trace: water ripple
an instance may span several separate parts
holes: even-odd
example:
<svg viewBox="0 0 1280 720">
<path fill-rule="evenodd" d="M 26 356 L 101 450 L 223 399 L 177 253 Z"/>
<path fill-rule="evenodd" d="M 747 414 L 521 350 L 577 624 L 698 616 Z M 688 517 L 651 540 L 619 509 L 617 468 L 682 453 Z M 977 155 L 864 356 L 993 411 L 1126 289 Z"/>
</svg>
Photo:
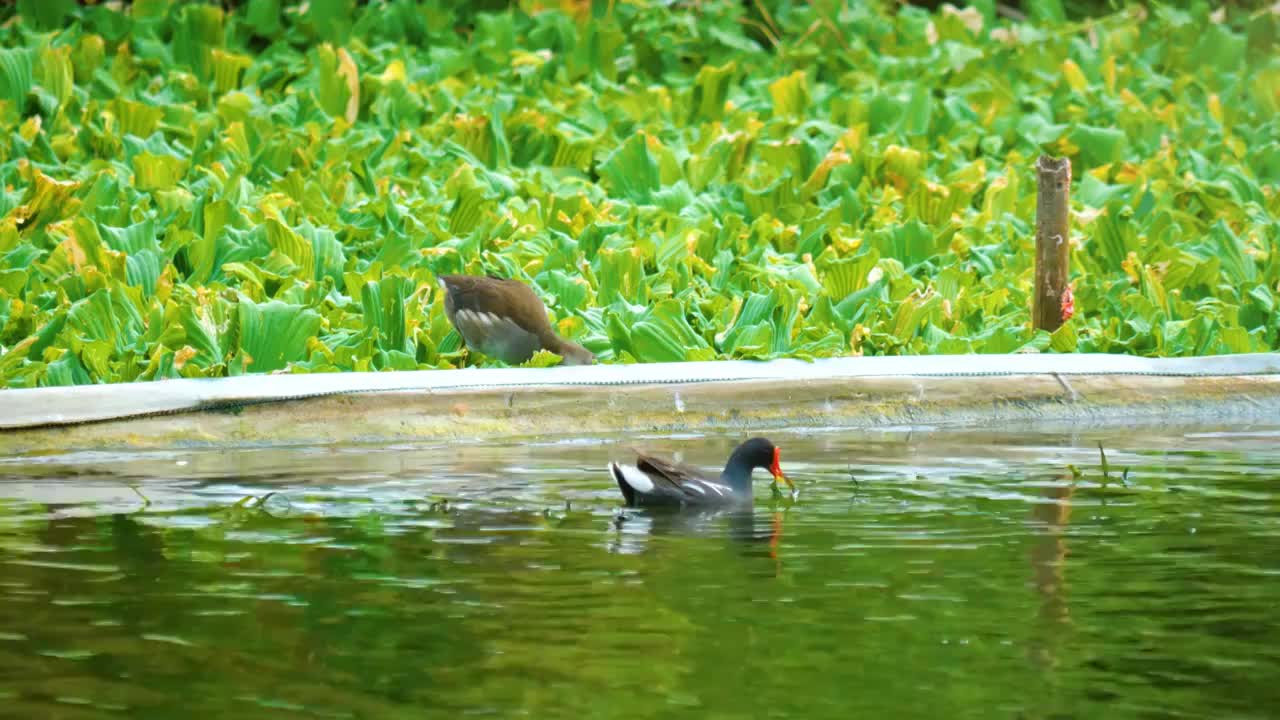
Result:
<svg viewBox="0 0 1280 720">
<path fill-rule="evenodd" d="M 361 717 L 411 716 L 429 707 L 441 713 L 554 716 L 825 717 L 959 714 L 975 716 L 1256 716 L 1275 699 L 1269 678 L 1280 672 L 1280 515 L 1280 454 L 1274 429 L 1199 428 L 1152 435 L 1052 431 L 1008 436 L 980 432 L 778 433 L 786 468 L 802 489 L 798 502 L 772 498 L 761 479 L 752 513 L 623 512 L 603 462 L 627 452 L 612 439 L 510 444 L 80 453 L 0 460 L 0 700 L 23 717 L 138 715 Z M 737 438 L 718 435 L 654 436 L 640 438 L 646 446 L 710 468 L 723 461 Z"/>
</svg>

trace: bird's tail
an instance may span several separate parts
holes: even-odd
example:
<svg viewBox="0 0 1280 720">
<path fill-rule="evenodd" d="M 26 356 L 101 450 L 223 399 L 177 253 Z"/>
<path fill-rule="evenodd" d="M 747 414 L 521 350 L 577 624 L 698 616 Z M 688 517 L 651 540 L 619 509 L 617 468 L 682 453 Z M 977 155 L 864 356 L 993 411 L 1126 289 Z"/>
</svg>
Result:
<svg viewBox="0 0 1280 720">
<path fill-rule="evenodd" d="M 635 490 L 630 484 L 626 482 L 623 472 L 619 465 L 615 462 L 610 462 L 609 465 L 610 472 L 618 485 L 622 493 L 627 504 L 630 505 L 634 504 Z"/>
</svg>

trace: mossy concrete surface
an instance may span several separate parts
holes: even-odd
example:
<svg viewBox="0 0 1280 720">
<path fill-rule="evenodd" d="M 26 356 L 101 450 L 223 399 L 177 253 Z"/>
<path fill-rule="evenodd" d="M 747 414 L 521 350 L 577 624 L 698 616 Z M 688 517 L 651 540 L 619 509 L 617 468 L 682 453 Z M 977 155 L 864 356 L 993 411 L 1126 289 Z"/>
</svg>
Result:
<svg viewBox="0 0 1280 720">
<path fill-rule="evenodd" d="M 1040 421 L 1158 425 L 1170 421 L 1250 422 L 1280 418 L 1280 354 L 1173 360 L 1150 360 L 1109 356 L 958 356 L 950 358 L 851 358 L 813 363 L 697 363 L 534 370 L 517 368 L 432 372 L 261 376 L 215 380 L 2 391 L 0 401 L 0 452 L 14 455 L 49 450 L 243 445 L 590 436 L 631 432 L 747 431 L 802 427 L 866 428 L 907 425 L 1011 427 Z"/>
</svg>

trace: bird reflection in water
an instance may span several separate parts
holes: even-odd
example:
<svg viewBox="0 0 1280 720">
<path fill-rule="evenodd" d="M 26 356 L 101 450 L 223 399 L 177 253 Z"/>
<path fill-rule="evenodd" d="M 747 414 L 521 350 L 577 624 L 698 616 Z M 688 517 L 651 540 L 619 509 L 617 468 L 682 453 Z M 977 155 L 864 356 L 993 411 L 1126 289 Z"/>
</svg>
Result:
<svg viewBox="0 0 1280 720">
<path fill-rule="evenodd" d="M 644 552 L 654 538 L 678 536 L 704 537 L 708 539 L 725 538 L 740 556 L 751 558 L 768 558 L 774 562 L 774 576 L 781 572 L 783 530 L 786 517 L 794 501 L 790 496 L 779 493 L 766 512 L 750 507 L 739 507 L 715 509 L 642 508 L 638 509 L 626 508 L 613 518 L 614 537 L 608 544 L 609 551 L 624 554 L 638 554 Z"/>
</svg>

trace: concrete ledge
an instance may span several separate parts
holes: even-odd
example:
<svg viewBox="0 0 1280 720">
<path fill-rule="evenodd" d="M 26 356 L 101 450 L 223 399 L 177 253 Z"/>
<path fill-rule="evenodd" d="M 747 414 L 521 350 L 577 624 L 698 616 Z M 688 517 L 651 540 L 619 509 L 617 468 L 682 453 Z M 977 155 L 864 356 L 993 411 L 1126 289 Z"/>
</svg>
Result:
<svg viewBox="0 0 1280 720">
<path fill-rule="evenodd" d="M 0 391 L 0 453 L 22 453 L 48 449 L 248 444 L 313 444 L 586 435 L 787 427 L 951 426 L 1017 424 L 1035 421 L 1159 424 L 1174 420 L 1272 420 L 1280 415 L 1280 353 L 1187 359 L 1148 359 L 1105 355 L 1036 355 L 844 358 L 808 363 L 798 361 L 685 363 L 541 369 L 472 369 L 456 371 L 249 376 L 236 378 Z"/>
</svg>

